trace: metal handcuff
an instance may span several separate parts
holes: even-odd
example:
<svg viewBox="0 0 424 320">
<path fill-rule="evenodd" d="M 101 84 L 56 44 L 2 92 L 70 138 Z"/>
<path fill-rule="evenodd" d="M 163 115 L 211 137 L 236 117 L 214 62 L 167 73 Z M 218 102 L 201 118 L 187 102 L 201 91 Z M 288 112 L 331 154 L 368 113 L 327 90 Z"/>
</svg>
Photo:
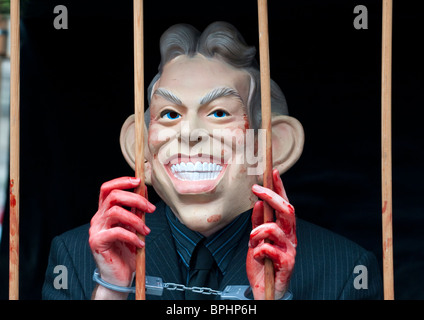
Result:
<svg viewBox="0 0 424 320">
<path fill-rule="evenodd" d="M 172 291 L 176 290 L 179 291 L 193 291 L 191 292 L 207 295 L 215 295 L 220 297 L 220 300 L 253 300 L 248 298 L 251 293 L 251 288 L 247 285 L 227 285 L 223 291 L 214 290 L 206 287 L 188 287 L 182 284 L 170 283 L 164 283 L 161 277 L 146 276 L 146 282 L 145 287 L 146 291 L 146 295 L 162 296 L 164 289 Z M 99 284 L 111 290 L 119 292 L 130 293 L 135 293 L 135 287 L 125 287 L 119 286 L 106 282 L 101 278 L 97 268 L 93 272 L 93 280 Z M 289 289 L 280 300 L 292 300 L 293 295 Z"/>
</svg>

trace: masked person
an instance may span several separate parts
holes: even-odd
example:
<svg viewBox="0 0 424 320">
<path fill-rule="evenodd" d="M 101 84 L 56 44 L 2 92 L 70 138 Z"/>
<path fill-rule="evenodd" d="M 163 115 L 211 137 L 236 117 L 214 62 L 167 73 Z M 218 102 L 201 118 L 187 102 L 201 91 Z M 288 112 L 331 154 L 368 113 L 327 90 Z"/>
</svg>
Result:
<svg viewBox="0 0 424 320">
<path fill-rule="evenodd" d="M 264 259 L 269 257 L 273 261 L 275 280 L 275 299 L 286 299 L 292 295 L 293 299 L 379 299 L 382 293 L 379 269 L 374 255 L 345 238 L 295 217 L 294 208 L 289 202 L 280 175 L 291 167 L 300 156 L 303 148 L 304 134 L 301 124 L 288 114 L 285 98 L 279 87 L 273 81 L 271 86 L 272 108 L 273 191 L 261 186 L 263 173 L 263 134 L 261 130 L 260 75 L 255 58 L 256 48 L 247 46 L 239 32 L 229 23 L 217 22 L 209 26 L 201 33 L 191 26 L 182 24 L 173 26 L 162 35 L 160 42 L 161 61 L 159 71 L 148 88 L 149 107 L 145 114 L 145 182 L 153 187 L 162 200 L 154 205 L 144 197 L 131 191 L 140 184 L 140 180 L 132 177 L 120 177 L 101 185 L 98 210 L 88 224 L 57 237 L 53 241 L 43 291 L 43 299 L 129 299 L 134 295 L 113 290 L 109 284 L 121 287 L 131 287 L 134 279 L 136 249 L 146 246 L 146 275 L 162 277 L 164 282 L 182 284 L 188 287 L 196 285 L 222 291 L 227 285 L 250 285 L 254 299 L 264 299 Z M 134 169 L 135 150 L 134 117 L 130 116 L 122 127 L 120 140 L 123 156 Z M 164 291 L 161 297 L 147 295 L 147 299 L 201 299 L 218 297 L 193 293 L 189 290 L 181 291 Z M 69 283 L 67 290 L 54 289 L 54 268 L 57 264 L 67 266 Z M 367 267 L 367 290 L 355 288 L 355 269 L 358 265 Z M 275 221 L 263 222 L 264 201 L 275 210 Z M 128 208 L 137 209 L 147 213 L 145 223 Z M 100 285 L 92 280 L 95 268 L 98 276 L 107 285 Z M 138 238 L 136 232 L 145 236 L 146 244 Z"/>
</svg>

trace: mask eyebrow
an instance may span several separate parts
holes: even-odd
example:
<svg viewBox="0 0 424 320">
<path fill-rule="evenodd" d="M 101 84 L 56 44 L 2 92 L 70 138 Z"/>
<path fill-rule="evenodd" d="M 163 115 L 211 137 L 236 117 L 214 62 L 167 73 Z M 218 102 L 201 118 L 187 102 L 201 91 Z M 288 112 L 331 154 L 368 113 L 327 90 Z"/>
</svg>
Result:
<svg viewBox="0 0 424 320">
<path fill-rule="evenodd" d="M 221 87 L 214 89 L 201 98 L 200 103 L 200 105 L 204 105 L 209 103 L 219 98 L 227 96 L 233 96 L 239 100 L 243 104 L 244 104 L 242 99 L 239 93 L 235 90 L 231 88 L 227 87 Z"/>
<path fill-rule="evenodd" d="M 157 88 L 159 89 L 155 90 L 154 95 L 158 95 L 175 104 L 181 106 L 183 105 L 182 101 L 173 93 L 170 91 L 164 88 Z"/>
</svg>

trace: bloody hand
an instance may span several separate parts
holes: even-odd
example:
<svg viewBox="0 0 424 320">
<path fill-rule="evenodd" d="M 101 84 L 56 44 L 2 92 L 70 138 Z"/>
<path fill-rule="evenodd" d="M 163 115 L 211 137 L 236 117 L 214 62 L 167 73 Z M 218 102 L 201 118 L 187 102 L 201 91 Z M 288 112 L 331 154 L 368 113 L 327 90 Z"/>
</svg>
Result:
<svg viewBox="0 0 424 320">
<path fill-rule="evenodd" d="M 127 207 L 150 213 L 154 212 L 156 208 L 144 197 L 135 193 L 123 190 L 136 188 L 140 183 L 140 179 L 126 177 L 122 177 L 106 182 L 101 186 L 98 210 L 91 220 L 91 225 L 89 231 L 89 243 L 102 279 L 110 283 L 121 286 L 130 286 L 135 268 L 136 248 L 141 248 L 145 245 L 138 237 L 136 233 L 147 235 L 150 231 L 141 218 L 123 207 Z"/>
<path fill-rule="evenodd" d="M 264 259 L 268 258 L 272 260 L 274 266 L 275 280 L 275 299 L 280 299 L 284 295 L 288 288 L 288 284 L 292 273 L 295 262 L 297 240 L 296 236 L 294 207 L 288 201 L 278 170 L 273 169 L 273 182 L 275 192 L 255 184 L 252 188 L 253 193 L 262 200 L 255 203 L 252 214 L 252 230 L 250 238 L 246 264 L 246 268 L 248 277 L 255 299 L 262 301 L 265 297 L 264 268 Z M 275 222 L 264 223 L 263 214 L 263 201 L 266 201 L 275 211 L 276 218 Z M 265 242 L 266 238 L 270 243 Z"/>
</svg>

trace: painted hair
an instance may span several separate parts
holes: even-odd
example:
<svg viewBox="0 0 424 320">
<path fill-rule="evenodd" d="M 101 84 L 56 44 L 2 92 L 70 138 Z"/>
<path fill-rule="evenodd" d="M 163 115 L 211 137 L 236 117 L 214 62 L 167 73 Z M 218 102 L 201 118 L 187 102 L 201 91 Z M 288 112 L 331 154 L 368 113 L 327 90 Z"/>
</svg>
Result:
<svg viewBox="0 0 424 320">
<path fill-rule="evenodd" d="M 154 85 L 159 79 L 162 73 L 163 68 L 168 62 L 181 55 L 185 55 L 192 57 L 198 53 L 206 57 L 218 59 L 236 68 L 245 70 L 251 77 L 251 87 L 247 107 L 249 122 L 253 128 L 257 129 L 261 127 L 261 107 L 260 84 L 260 75 L 259 66 L 255 58 L 256 50 L 253 46 L 248 46 L 240 33 L 233 25 L 225 22 L 214 22 L 207 27 L 202 34 L 193 26 L 186 24 L 178 24 L 171 27 L 165 31 L 160 40 L 160 45 L 161 61 L 159 67 L 159 72 L 153 79 L 148 87 L 147 94 L 149 106 Z M 271 109 L 272 113 L 287 115 L 288 111 L 286 100 L 279 86 L 271 79 Z M 145 114 L 146 126 L 150 118 L 149 108 Z"/>
</svg>

